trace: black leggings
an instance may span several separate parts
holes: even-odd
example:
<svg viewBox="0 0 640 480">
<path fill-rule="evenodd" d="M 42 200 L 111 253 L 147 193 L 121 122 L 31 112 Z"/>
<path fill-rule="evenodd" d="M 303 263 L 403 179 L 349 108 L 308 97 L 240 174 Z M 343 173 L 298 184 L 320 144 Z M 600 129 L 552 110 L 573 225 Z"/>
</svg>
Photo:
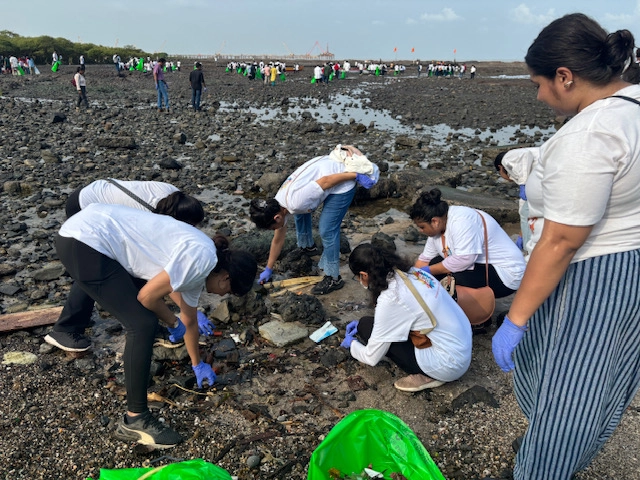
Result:
<svg viewBox="0 0 640 480">
<path fill-rule="evenodd" d="M 480 288 L 486 286 L 486 267 L 484 263 L 476 263 L 473 270 L 468 270 L 452 273 L 455 279 L 456 285 L 464 286 L 472 288 Z M 493 265 L 489 264 L 489 285 L 493 291 L 496 298 L 501 298 L 510 295 L 516 291 L 504 285 L 497 273 Z M 430 266 L 441 262 L 444 260 L 442 256 L 435 256 L 430 262 Z M 440 281 L 445 275 L 434 276 Z"/>
<path fill-rule="evenodd" d="M 137 299 L 139 284 L 120 264 L 76 239 L 56 235 L 55 240 L 58 256 L 77 286 L 122 323 L 126 330 L 126 341 L 123 359 L 128 410 L 135 413 L 141 413 L 147 410 L 147 392 L 152 352 L 158 320 L 156 314 L 144 307 Z"/>
<path fill-rule="evenodd" d="M 390 347 L 386 355 L 389 359 L 396 363 L 398 367 L 408 374 L 419 374 L 426 375 L 418 365 L 415 354 L 415 348 L 410 339 L 403 342 L 393 342 Z M 359 320 L 357 333 L 359 338 L 366 344 L 371 336 L 374 323 L 374 317 L 370 316 L 365 316 Z"/>
</svg>

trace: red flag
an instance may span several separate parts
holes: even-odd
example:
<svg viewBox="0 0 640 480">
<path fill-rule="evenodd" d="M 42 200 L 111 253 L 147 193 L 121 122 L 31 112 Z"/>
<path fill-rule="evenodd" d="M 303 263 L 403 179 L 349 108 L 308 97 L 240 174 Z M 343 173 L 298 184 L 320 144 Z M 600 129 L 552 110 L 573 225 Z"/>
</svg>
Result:
<svg viewBox="0 0 640 480">
<path fill-rule="evenodd" d="M 397 47 L 394 47 L 394 52 L 397 52 Z"/>
<path fill-rule="evenodd" d="M 412 47 L 411 50 L 412 54 L 413 53 L 415 52 L 415 48 Z"/>
<path fill-rule="evenodd" d="M 455 50 L 454 48 L 453 53 L 456 54 L 456 49 Z"/>
</svg>

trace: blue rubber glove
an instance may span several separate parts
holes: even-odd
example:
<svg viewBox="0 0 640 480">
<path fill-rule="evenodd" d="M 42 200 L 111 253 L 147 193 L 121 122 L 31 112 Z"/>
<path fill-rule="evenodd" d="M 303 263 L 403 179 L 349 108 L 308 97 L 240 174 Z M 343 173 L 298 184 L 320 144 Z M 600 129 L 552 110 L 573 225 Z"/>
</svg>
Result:
<svg viewBox="0 0 640 480">
<path fill-rule="evenodd" d="M 178 325 L 174 328 L 168 327 L 167 328 L 170 334 L 169 339 L 172 343 L 180 342 L 183 338 L 186 332 L 186 328 L 180 319 L 180 318 L 176 317 L 178 321 Z"/>
<path fill-rule="evenodd" d="M 366 189 L 369 189 L 377 183 L 376 180 L 375 180 L 364 174 L 357 173 L 355 179 L 357 183 Z"/>
<path fill-rule="evenodd" d="M 273 271 L 270 267 L 266 267 L 264 271 L 260 274 L 259 278 L 259 282 L 260 284 L 264 284 L 265 282 L 269 281 L 272 275 Z"/>
<path fill-rule="evenodd" d="M 155 89 L 158 90 L 159 86 L 158 88 L 158 84 L 156 81 L 155 85 Z"/>
<path fill-rule="evenodd" d="M 516 241 L 516 245 L 521 251 L 523 248 L 523 240 L 522 235 L 519 235 Z"/>
<path fill-rule="evenodd" d="M 199 332 L 202 335 L 208 336 L 212 335 L 214 330 L 215 326 L 207 317 L 203 312 L 197 311 L 197 320 L 198 324 Z"/>
<path fill-rule="evenodd" d="M 519 188 L 519 195 L 521 200 L 527 201 L 526 190 L 526 186 L 524 185 L 520 185 Z"/>
<path fill-rule="evenodd" d="M 357 333 L 358 326 L 359 322 L 358 320 L 355 320 L 346 325 L 346 331 L 347 335 L 355 336 Z"/>
<path fill-rule="evenodd" d="M 514 324 L 506 315 L 502 324 L 492 338 L 492 351 L 496 362 L 503 372 L 508 372 L 515 367 L 512 357 L 513 352 L 527 330 L 527 326 L 521 327 Z"/>
<path fill-rule="evenodd" d="M 202 361 L 196 366 L 191 366 L 196 376 L 197 384 L 199 388 L 202 388 L 203 383 L 204 379 L 208 381 L 209 387 L 213 386 L 216 380 L 216 376 L 211 366 L 211 365 Z"/>
<path fill-rule="evenodd" d="M 342 347 L 348 349 L 350 349 L 351 343 L 353 342 L 355 335 L 355 334 L 349 335 L 351 334 L 347 333 L 344 340 L 343 341 L 340 345 Z"/>
<path fill-rule="evenodd" d="M 428 265 L 426 265 L 422 267 L 419 269 L 429 274 L 431 274 L 430 266 Z"/>
</svg>

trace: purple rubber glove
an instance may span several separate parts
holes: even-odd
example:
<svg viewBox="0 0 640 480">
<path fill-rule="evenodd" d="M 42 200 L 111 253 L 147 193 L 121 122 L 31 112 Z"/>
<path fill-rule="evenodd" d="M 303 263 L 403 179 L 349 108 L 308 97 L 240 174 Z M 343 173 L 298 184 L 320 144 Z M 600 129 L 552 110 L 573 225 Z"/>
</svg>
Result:
<svg viewBox="0 0 640 480">
<path fill-rule="evenodd" d="M 357 332 L 359 321 L 355 320 L 346 325 L 346 334 L 349 335 L 354 336 L 358 333 Z"/>
<path fill-rule="evenodd" d="M 155 85 L 155 89 L 158 90 L 159 86 L 158 88 L 158 84 L 156 81 Z"/>
<path fill-rule="evenodd" d="M 347 333 L 344 340 L 343 341 L 340 345 L 342 347 L 348 349 L 350 349 L 351 343 L 353 342 L 355 335 L 351 335 Z"/>
<path fill-rule="evenodd" d="M 419 269 L 429 274 L 431 274 L 430 266 L 428 265 L 426 265 L 422 267 Z"/>
<path fill-rule="evenodd" d="M 209 336 L 213 334 L 213 329 L 214 331 L 215 326 L 207 317 L 203 312 L 197 311 L 197 319 L 199 331 L 201 335 Z"/>
<path fill-rule="evenodd" d="M 355 179 L 357 183 L 366 189 L 369 189 L 377 183 L 376 180 L 375 180 L 364 174 L 357 173 Z"/>
<path fill-rule="evenodd" d="M 169 339 L 172 343 L 176 343 L 182 341 L 183 337 L 186 332 L 186 328 L 180 319 L 181 318 L 175 317 L 178 321 L 178 325 L 174 328 L 168 327 L 167 328 L 170 334 Z"/>
<path fill-rule="evenodd" d="M 526 190 L 526 186 L 524 185 L 520 185 L 519 188 L 519 196 L 521 200 L 527 201 Z"/>
<path fill-rule="evenodd" d="M 206 379 L 210 388 L 216 382 L 216 376 L 211 366 L 207 363 L 201 361 L 197 366 L 191 366 L 196 376 L 197 384 L 199 388 L 202 388 L 203 382 Z"/>
<path fill-rule="evenodd" d="M 264 271 L 260 274 L 259 279 L 259 283 L 262 284 L 270 280 L 273 272 L 272 268 L 266 267 Z"/>
<path fill-rule="evenodd" d="M 512 357 L 513 352 L 521 340 L 524 334 L 528 329 L 526 326 L 520 327 L 512 323 L 506 315 L 502 324 L 492 338 L 492 351 L 496 362 L 503 372 L 508 372 L 515 367 Z"/>
<path fill-rule="evenodd" d="M 523 240 L 522 235 L 519 235 L 516 241 L 516 245 L 521 251 L 523 248 Z"/>
</svg>

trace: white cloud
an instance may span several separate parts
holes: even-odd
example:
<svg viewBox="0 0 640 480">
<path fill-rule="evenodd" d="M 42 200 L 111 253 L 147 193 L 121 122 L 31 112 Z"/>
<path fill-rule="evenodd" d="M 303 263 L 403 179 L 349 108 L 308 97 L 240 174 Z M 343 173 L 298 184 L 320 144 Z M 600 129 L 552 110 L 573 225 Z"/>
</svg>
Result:
<svg viewBox="0 0 640 480">
<path fill-rule="evenodd" d="M 511 16 L 517 23 L 546 25 L 556 18 L 555 11 L 553 8 L 548 10 L 546 14 L 535 14 L 530 10 L 528 6 L 524 4 L 521 4 L 511 11 Z"/>
<path fill-rule="evenodd" d="M 418 20 L 416 20 L 412 18 L 407 18 L 405 23 L 410 25 L 415 24 L 419 23 L 416 21 Z"/>
<path fill-rule="evenodd" d="M 424 21 L 431 22 L 433 21 L 438 22 L 446 22 L 459 20 L 462 18 L 456 14 L 451 8 L 445 8 L 439 13 L 425 13 L 421 15 L 420 19 Z"/>
</svg>

